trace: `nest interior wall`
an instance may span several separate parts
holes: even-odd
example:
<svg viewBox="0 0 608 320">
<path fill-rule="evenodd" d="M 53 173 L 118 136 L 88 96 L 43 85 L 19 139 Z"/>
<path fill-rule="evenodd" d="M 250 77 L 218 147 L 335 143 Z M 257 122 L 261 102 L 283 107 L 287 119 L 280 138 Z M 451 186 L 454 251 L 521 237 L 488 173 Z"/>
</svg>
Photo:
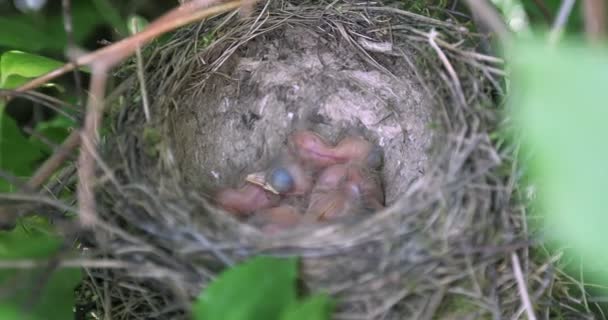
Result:
<svg viewBox="0 0 608 320">
<path fill-rule="evenodd" d="M 431 139 L 431 104 L 411 72 L 398 57 L 379 56 L 389 73 L 375 67 L 361 57 L 364 53 L 342 39 L 337 41 L 309 27 L 287 24 L 257 37 L 238 48 L 215 73 L 203 82 L 194 77 L 177 103 L 179 107 L 170 116 L 173 149 L 186 183 L 196 187 L 213 188 L 238 185 L 246 174 L 264 169 L 285 147 L 285 140 L 290 132 L 301 127 L 311 128 L 334 142 L 349 129 L 359 129 L 384 149 L 385 161 L 382 174 L 388 203 L 392 203 L 405 189 L 407 185 L 424 173 Z"/>
<path fill-rule="evenodd" d="M 526 237 L 512 203 L 506 180 L 497 170 L 508 158 L 508 152 L 496 148 L 488 134 L 497 127 L 499 109 L 494 108 L 492 96 L 498 76 L 491 60 L 473 52 L 470 35 L 458 26 L 390 8 L 346 6 L 339 9 L 322 6 L 289 7 L 283 3 L 267 8 L 244 23 L 233 17 L 181 30 L 169 42 L 150 52 L 146 73 L 148 92 L 154 92 L 152 122 L 145 122 L 141 108 L 141 99 L 127 98 L 128 106 L 118 113 L 111 155 L 120 155 L 114 163 L 129 187 L 105 190 L 99 214 L 114 227 L 129 231 L 130 237 L 106 230 L 99 246 L 118 259 L 133 260 L 134 255 L 123 250 L 124 246 L 137 249 L 137 261 L 146 261 L 163 273 L 128 271 L 117 275 L 157 292 L 160 305 L 170 305 L 176 290 L 185 301 L 198 292 L 224 266 L 257 253 L 303 256 L 303 276 L 310 289 L 330 291 L 345 302 L 340 309 L 341 316 L 358 314 L 365 318 L 381 318 L 391 313 L 395 318 L 438 312 L 442 303 L 454 296 L 469 300 L 475 315 L 512 315 L 519 311 L 517 287 L 503 248 Z M 223 214 L 207 202 L 203 190 L 239 180 L 248 170 L 262 168 L 300 118 L 312 115 L 310 126 L 335 140 L 349 126 L 363 127 L 371 139 L 384 145 L 387 158 L 384 174 L 392 206 L 369 219 L 292 234 L 286 238 L 267 239 Z M 154 156 L 147 155 L 146 128 L 159 128 L 162 138 L 154 144 Z M 158 312 L 159 306 L 150 307 L 145 296 L 131 303 Z M 542 292 L 542 281 L 532 276 L 529 286 Z M 218 39 L 207 46 L 200 40 L 212 32 Z M 391 44 L 390 53 L 368 44 Z M 129 288 L 116 287 L 117 295 L 129 295 Z M 436 123 L 441 127 L 430 137 L 428 128 Z M 391 77 L 383 68 L 390 69 L 398 78 Z M 439 301 L 433 306 L 426 303 L 431 298 Z M 435 29 L 442 37 L 430 37 Z M 534 261 L 523 262 L 532 269 Z M 137 85 L 130 94 L 138 95 Z M 432 153 L 423 152 L 432 145 Z"/>
</svg>

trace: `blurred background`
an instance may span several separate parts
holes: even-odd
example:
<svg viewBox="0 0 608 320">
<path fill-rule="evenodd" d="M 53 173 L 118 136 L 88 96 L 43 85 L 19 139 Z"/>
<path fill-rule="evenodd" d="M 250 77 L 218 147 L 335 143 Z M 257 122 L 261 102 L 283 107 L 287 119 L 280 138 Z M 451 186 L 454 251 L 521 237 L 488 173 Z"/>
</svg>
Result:
<svg viewBox="0 0 608 320">
<path fill-rule="evenodd" d="M 593 290 L 596 302 L 607 302 L 606 287 L 608 252 L 604 247 L 606 240 L 604 226 L 608 225 L 608 198 L 605 193 L 608 188 L 608 148 L 605 141 L 608 137 L 608 104 L 608 56 L 605 46 L 607 6 L 603 0 L 494 0 L 490 2 L 501 21 L 516 39 L 515 45 L 504 50 L 497 45 L 494 31 L 487 23 L 487 16 L 471 10 L 468 4 L 477 2 L 455 0 L 415 1 L 401 0 L 393 3 L 401 8 L 443 20 L 455 20 L 473 30 L 488 35 L 488 42 L 480 44 L 480 52 L 507 56 L 506 67 L 513 75 L 505 81 L 512 95 L 498 98 L 497 104 L 505 106 L 505 126 L 509 131 L 496 133 L 497 141 L 508 141 L 522 147 L 515 182 L 529 203 L 529 219 L 537 240 L 543 243 L 533 254 L 557 257 L 557 265 L 571 274 L 581 284 L 580 291 Z M 178 5 L 178 1 L 69 0 L 70 7 L 67 13 L 61 0 L 0 0 L 0 56 L 4 59 L 8 52 L 15 50 L 65 63 L 68 52 L 92 51 L 130 35 L 134 30 L 128 23 L 136 18 L 142 25 Z M 3 128 L 0 132 L 0 139 L 12 141 L 31 137 L 34 132 L 42 133 L 53 143 L 59 144 L 79 120 L 61 117 L 35 100 L 18 96 L 0 109 L 14 121 L 22 136 Z M 82 108 L 82 93 L 89 80 L 87 73 L 80 73 L 80 78 L 65 76 L 40 91 Z M 40 147 L 34 151 L 21 149 L 2 149 L 5 157 L 11 151 L 17 160 L 33 158 L 39 164 L 53 149 Z M 6 168 L 0 165 L 0 169 L 12 171 L 15 175 L 28 176 L 37 166 Z M 65 34 L 65 16 L 71 17 L 72 35 Z M 0 59 L 0 72 L 6 72 L 5 61 Z M 10 89 L 16 86 L 6 86 L 2 89 Z"/>
</svg>

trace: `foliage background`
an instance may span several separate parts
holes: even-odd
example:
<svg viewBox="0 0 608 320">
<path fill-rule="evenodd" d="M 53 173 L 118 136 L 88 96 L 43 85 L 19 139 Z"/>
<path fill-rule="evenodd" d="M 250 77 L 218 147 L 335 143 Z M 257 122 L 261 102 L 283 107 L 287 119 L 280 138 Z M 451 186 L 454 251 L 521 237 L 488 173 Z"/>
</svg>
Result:
<svg viewBox="0 0 608 320">
<path fill-rule="evenodd" d="M 603 44 L 591 47 L 584 40 L 584 19 L 580 1 L 576 1 L 566 25 L 565 36 L 556 45 L 547 43 L 547 35 L 563 1 L 535 1 L 493 0 L 506 23 L 516 34 L 516 45 L 504 49 L 512 76 L 509 80 L 513 94 L 508 98 L 505 121 L 511 129 L 507 138 L 523 145 L 518 183 L 530 202 L 530 219 L 539 241 L 547 245 L 544 254 L 569 253 L 557 263 L 585 285 L 590 279 L 599 284 L 591 286 L 602 294 L 607 274 L 603 272 L 589 272 L 605 265 L 608 255 L 604 249 L 607 201 L 604 193 L 608 188 L 608 150 L 604 147 L 608 129 L 605 124 L 608 76 L 608 55 Z M 94 50 L 129 35 L 128 21 L 134 17 L 150 20 L 178 3 L 171 2 L 93 0 L 72 2 L 71 14 L 74 31 L 70 42 L 64 30 L 64 17 L 60 1 L 37 2 L 43 6 L 36 10 L 20 10 L 27 1 L 0 1 L 0 78 L 0 90 L 10 90 L 63 64 L 69 50 Z M 82 275 L 78 268 L 62 268 L 53 264 L 61 257 L 70 256 L 78 242 L 58 236 L 49 220 L 40 216 L 19 219 L 16 227 L 0 231 L 0 261 L 27 259 L 41 266 L 54 266 L 50 275 L 47 268 L 0 268 L 0 285 L 16 287 L 13 296 L 0 300 L 0 319 L 25 319 L 22 309 L 33 311 L 28 316 L 32 319 L 66 319 L 72 317 L 74 305 L 74 290 Z M 282 319 L 326 319 L 331 309 L 330 299 L 322 294 L 302 299 L 296 295 L 297 261 L 259 258 L 227 272 L 199 298 L 192 308 L 201 319 L 245 319 L 249 318 Z M 21 96 L 8 102 L 0 100 L 0 192 L 10 193 L 19 190 L 21 184 L 80 122 L 75 111 L 51 112 L 40 102 Z M 399 3 L 404 9 L 461 21 L 475 29 L 475 24 L 468 20 L 469 13 L 463 1 L 404 1 Z M 39 91 L 67 103 L 74 110 L 81 109 L 88 75 L 85 68 L 78 79 L 71 76 L 46 85 Z M 255 287 L 276 298 L 260 300 L 260 292 L 250 292 Z M 272 274 L 273 278 L 259 277 L 258 274 Z"/>
</svg>

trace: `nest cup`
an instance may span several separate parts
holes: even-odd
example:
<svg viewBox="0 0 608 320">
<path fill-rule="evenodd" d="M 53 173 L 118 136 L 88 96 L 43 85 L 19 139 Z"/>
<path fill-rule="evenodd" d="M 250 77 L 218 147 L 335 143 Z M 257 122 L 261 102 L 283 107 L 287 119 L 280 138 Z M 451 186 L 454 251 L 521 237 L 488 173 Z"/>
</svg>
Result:
<svg viewBox="0 0 608 320">
<path fill-rule="evenodd" d="M 302 257 L 301 278 L 304 289 L 331 293 L 338 302 L 335 319 L 384 319 L 512 316 L 522 310 L 510 257 L 511 250 L 528 248 L 507 180 L 499 171 L 510 152 L 496 149 L 488 134 L 497 129 L 498 115 L 492 96 L 501 92 L 501 60 L 475 52 L 479 39 L 453 22 L 444 22 L 391 7 L 376 5 L 361 6 L 343 2 L 303 4 L 263 3 L 252 16 L 243 19 L 236 13 L 226 14 L 178 31 L 169 39 L 144 48 L 144 68 L 139 72 L 133 59 L 117 73 L 125 79 L 111 102 L 112 132 L 101 147 L 108 168 L 113 168 L 113 179 L 98 189 L 98 212 L 103 222 L 93 240 L 99 254 L 135 263 L 137 267 L 93 273 L 88 285 L 105 290 L 96 305 L 113 319 L 151 318 L 168 319 L 187 317 L 190 301 L 224 268 L 256 254 Z M 353 128 L 383 148 L 385 160 L 382 174 L 388 208 L 363 219 L 354 219 L 270 237 L 213 206 L 210 195 L 217 186 L 235 186 L 247 174 L 264 168 L 283 146 L 288 133 L 303 124 L 334 142 Z M 544 298 L 543 271 L 527 283 L 536 300 Z M 523 260 L 530 271 L 535 262 Z"/>
</svg>

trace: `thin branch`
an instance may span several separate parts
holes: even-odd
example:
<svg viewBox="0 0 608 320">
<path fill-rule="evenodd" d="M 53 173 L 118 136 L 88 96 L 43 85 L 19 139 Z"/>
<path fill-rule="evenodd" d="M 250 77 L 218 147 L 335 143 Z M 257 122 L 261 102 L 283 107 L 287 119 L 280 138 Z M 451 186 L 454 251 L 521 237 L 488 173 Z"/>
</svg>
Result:
<svg viewBox="0 0 608 320">
<path fill-rule="evenodd" d="M 15 176 L 9 172 L 0 169 L 0 179 L 4 180 L 13 186 L 22 191 L 29 191 L 25 184 L 23 182 L 19 177 Z"/>
<path fill-rule="evenodd" d="M 511 255 L 512 265 L 520 294 L 520 298 L 523 306 L 527 314 L 529 320 L 535 320 L 537 319 L 534 312 L 530 299 L 525 281 L 523 275 L 520 263 L 517 255 L 514 251 Z"/>
<path fill-rule="evenodd" d="M 444 65 L 456 87 L 457 94 L 459 99 L 463 106 L 467 104 L 463 93 L 460 81 L 456 72 L 452 66 L 444 52 L 440 48 L 435 41 L 435 37 L 437 36 L 437 32 L 434 29 L 429 33 L 428 40 L 431 46 L 436 52 Z"/>
<path fill-rule="evenodd" d="M 67 52 L 72 51 L 76 47 L 73 34 L 73 27 L 71 11 L 71 0 L 62 0 L 63 15 L 64 25 L 64 29 L 66 33 L 67 45 Z M 76 67 L 73 71 L 76 88 L 76 94 L 77 100 L 76 105 L 81 106 L 83 101 L 82 92 L 82 80 L 81 76 Z M 77 64 L 74 60 L 73 55 L 67 55 L 71 62 L 77 66 Z"/>
<path fill-rule="evenodd" d="M 84 125 L 81 132 L 81 140 L 84 141 L 93 148 L 97 145 L 97 135 L 98 129 L 101 123 L 103 112 L 103 98 L 105 95 L 105 86 L 107 78 L 108 68 L 105 62 L 100 61 L 99 64 L 93 65 L 92 69 L 93 73 L 91 78 L 88 102 Z M 80 155 L 78 161 L 78 172 L 79 182 L 77 194 L 80 211 L 80 217 L 82 225 L 90 227 L 94 225 L 97 219 L 95 212 L 95 201 L 93 187 L 95 176 L 95 165 L 94 156 L 89 148 L 81 148 Z"/>
<path fill-rule="evenodd" d="M 15 225 L 16 219 L 20 216 L 22 211 L 21 206 L 13 204 L 9 204 L 0 206 L 0 230 L 7 228 L 11 229 Z M 0 179 L 4 180 L 16 188 L 19 192 L 28 193 L 32 191 L 27 185 L 27 183 L 23 183 L 19 178 L 13 175 L 9 172 L 6 172 L 0 169 Z M 0 200 L 2 200 L 2 193 L 0 193 Z M 6 194 L 12 194 L 11 192 Z M 9 201 L 12 199 L 8 199 Z"/>
<path fill-rule="evenodd" d="M 136 52 L 137 76 L 140 84 L 140 88 L 142 99 L 142 103 L 146 122 L 149 122 L 151 117 L 150 114 L 148 94 L 146 87 L 144 74 L 143 59 L 141 53 L 141 48 L 137 45 Z M 136 33 L 140 31 L 137 29 L 137 24 L 135 18 L 131 21 L 133 29 L 134 29 Z"/>
<path fill-rule="evenodd" d="M 15 91 L 24 92 L 38 87 L 45 84 L 51 80 L 63 75 L 66 73 L 76 69 L 73 63 L 68 63 L 63 66 L 56 69 L 46 74 L 32 80 L 28 82 L 20 87 L 16 88 Z"/>
<path fill-rule="evenodd" d="M 27 97 L 29 96 L 40 99 L 49 103 L 59 106 L 65 109 L 68 109 L 74 111 L 82 111 L 82 109 L 55 97 L 45 94 L 41 92 L 33 91 L 30 91 L 26 92 L 19 92 L 17 93 Z M 3 89 L 1 91 L 0 89 L 0 93 L 1 95 L 2 91 L 7 89 Z M 15 92 L 14 90 L 6 90 L 9 91 Z"/>
<path fill-rule="evenodd" d="M 56 112 L 73 121 L 77 120 L 70 114 L 58 107 L 56 104 L 75 110 L 77 109 L 69 104 L 63 102 L 59 103 L 60 100 L 49 96 L 42 93 L 33 91 L 29 92 L 20 92 L 15 90 L 5 89 L 0 89 L 0 97 L 20 97 L 39 104 L 52 110 Z"/>
<path fill-rule="evenodd" d="M 585 28 L 588 40 L 595 43 L 599 42 L 604 39 L 606 32 L 606 5 L 605 0 L 584 0 L 583 2 L 585 22 Z"/>
<path fill-rule="evenodd" d="M 99 59 L 89 61 L 83 59 L 82 64 L 92 64 L 92 77 L 90 85 L 90 92 L 84 126 L 81 133 L 81 140 L 91 148 L 82 148 L 78 162 L 78 169 L 79 183 L 77 193 L 80 212 L 80 219 L 82 226 L 91 227 L 97 223 L 95 196 L 93 188 L 95 176 L 95 158 L 92 150 L 97 146 L 97 133 L 102 119 L 104 103 L 105 87 L 109 69 L 130 55 L 146 42 L 163 33 L 212 14 L 238 8 L 242 2 L 237 1 L 211 8 L 203 11 L 190 14 L 188 10 L 196 10 L 207 6 L 217 0 L 196 0 L 187 3 L 173 10 L 153 23 L 145 30 L 132 36 L 128 42 L 122 41 L 117 43 L 115 47 L 110 46 L 98 51 Z M 95 54 L 82 57 L 89 58 Z"/>
<path fill-rule="evenodd" d="M 106 177 L 113 183 L 116 188 L 120 190 L 121 187 L 119 182 L 112 170 L 103 160 L 101 156 L 97 152 L 94 146 L 91 145 L 89 140 L 81 140 L 81 149 L 85 149 L 91 154 L 94 159 L 105 173 Z"/>
<path fill-rule="evenodd" d="M 77 213 L 76 209 L 66 204 L 61 201 L 57 200 L 37 194 L 21 193 L 0 193 L 0 200 L 15 202 L 19 202 L 38 203 L 48 205 L 56 208 L 63 211 L 71 213 Z M 5 207 L 0 207 L 0 209 L 9 208 L 12 206 L 7 206 Z"/>
<path fill-rule="evenodd" d="M 200 10 L 219 0 L 196 0 L 186 3 L 172 10 L 149 25 L 145 30 L 119 42 L 91 53 L 78 57 L 71 63 L 33 80 L 16 90 L 23 91 L 32 89 L 54 78 L 74 69 L 79 65 L 91 65 L 92 74 L 84 126 L 80 133 L 80 140 L 77 134 L 72 134 L 69 138 L 70 146 L 78 144 L 79 140 L 84 141 L 89 148 L 83 148 L 80 153 L 78 161 L 78 172 L 79 182 L 77 195 L 80 212 L 80 221 L 83 226 L 90 227 L 97 223 L 95 197 L 93 188 L 95 176 L 95 157 L 92 151 L 97 145 L 97 133 L 102 120 L 106 83 L 109 70 L 118 63 L 132 54 L 143 45 L 162 34 L 203 18 L 238 8 L 242 5 L 238 0 L 212 7 L 205 10 Z M 43 171 L 32 184 L 36 185 L 47 179 L 52 173 L 66 158 L 56 153 L 50 159 L 58 161 L 47 161 Z"/>
<path fill-rule="evenodd" d="M 542 0 L 532 0 L 541 12 L 547 24 L 551 24 L 553 20 L 553 18 L 551 13 L 545 2 Z"/>
<path fill-rule="evenodd" d="M 35 88 L 51 80 L 75 69 L 75 65 L 88 65 L 95 62 L 105 62 L 109 68 L 123 57 L 129 56 L 138 47 L 164 33 L 187 24 L 209 16 L 222 13 L 239 7 L 240 1 L 237 0 L 210 8 L 206 10 L 195 12 L 180 9 L 181 7 L 174 9 L 165 16 L 170 16 L 176 18 L 173 20 L 169 20 L 164 23 L 155 22 L 142 32 L 109 46 L 86 55 L 77 58 L 73 63 L 69 63 L 38 78 L 34 79 L 15 90 L 17 92 L 24 92 Z M 36 172 L 28 182 L 28 185 L 33 188 L 39 188 L 67 158 L 72 150 L 76 148 L 80 142 L 80 132 L 74 131 L 68 137 L 61 146 Z M 175 12 L 179 12 L 181 16 L 175 16 Z"/>
<path fill-rule="evenodd" d="M 181 6 L 174 9 L 149 25 L 146 29 L 139 33 L 93 52 L 81 56 L 75 59 L 75 63 L 69 63 L 59 68 L 37 78 L 16 89 L 18 91 L 25 91 L 33 89 L 50 81 L 51 80 L 75 69 L 76 65 L 89 65 L 97 62 L 104 61 L 109 65 L 113 65 L 133 54 L 136 48 L 145 44 L 159 36 L 165 33 L 212 15 L 220 14 L 240 7 L 241 1 L 237 0 L 211 7 L 205 10 L 201 10 L 189 11 L 182 7 L 194 2 L 200 3 L 200 0 L 188 2 Z M 207 0 L 202 2 L 213 1 L 218 0 Z"/>
<path fill-rule="evenodd" d="M 74 259 L 70 260 L 62 260 L 58 261 L 58 267 L 67 268 L 93 268 L 116 269 L 123 269 L 132 268 L 133 265 L 119 260 L 99 259 Z M 48 260 L 2 260 L 0 263 L 0 269 L 28 269 L 44 267 L 48 266 Z"/>
<path fill-rule="evenodd" d="M 497 10 L 488 0 L 465 0 L 466 3 L 473 15 L 473 16 L 478 18 L 482 24 L 498 36 L 500 42 L 506 45 L 511 43 L 512 37 L 510 31 Z"/>
<path fill-rule="evenodd" d="M 549 43 L 554 44 L 560 39 L 566 24 L 576 1 L 574 0 L 562 0 L 562 2 L 556 18 L 553 24 L 551 31 L 549 35 Z"/>
<path fill-rule="evenodd" d="M 78 130 L 74 130 L 59 147 L 36 171 L 26 184 L 29 189 L 37 189 L 54 173 L 56 169 L 64 163 L 67 158 L 71 155 L 73 150 L 77 147 L 80 141 Z"/>
<path fill-rule="evenodd" d="M 34 129 L 29 126 L 23 126 L 23 131 L 27 134 L 41 142 L 45 145 L 53 150 L 57 149 L 59 146 L 55 143 L 49 139 L 49 138 L 38 132 Z"/>
<path fill-rule="evenodd" d="M 422 23 L 426 23 L 439 26 L 451 27 L 455 25 L 452 23 L 439 20 L 422 15 L 392 7 L 386 6 L 370 6 L 365 8 L 366 10 L 381 11 L 390 12 L 405 16 L 419 21 Z M 344 10 L 360 9 L 360 7 L 358 6 L 344 5 L 340 7 Z"/>
</svg>

